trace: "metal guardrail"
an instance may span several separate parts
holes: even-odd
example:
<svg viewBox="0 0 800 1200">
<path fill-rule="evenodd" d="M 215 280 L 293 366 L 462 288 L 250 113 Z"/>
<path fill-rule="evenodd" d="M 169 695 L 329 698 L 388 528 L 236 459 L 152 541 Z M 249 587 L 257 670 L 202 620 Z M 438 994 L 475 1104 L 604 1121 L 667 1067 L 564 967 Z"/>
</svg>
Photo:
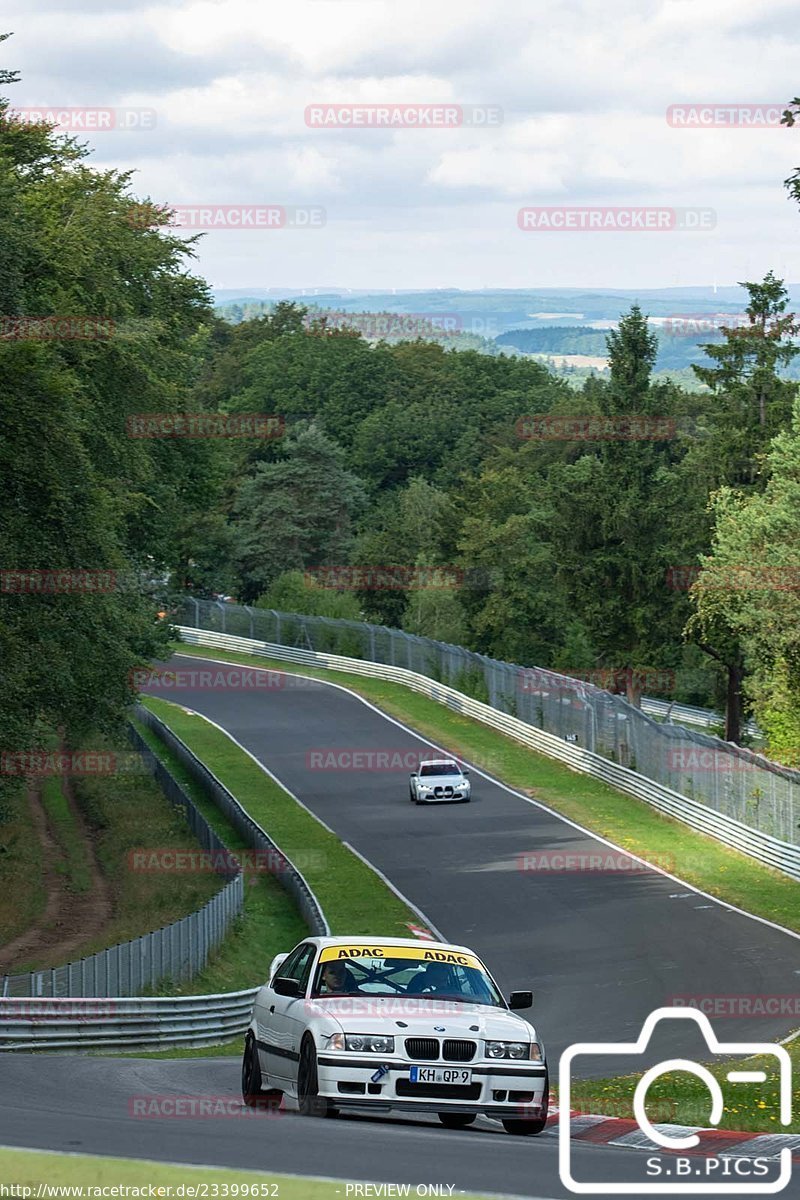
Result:
<svg viewBox="0 0 800 1200">
<path fill-rule="evenodd" d="M 151 752 L 136 730 L 130 726 L 130 739 L 172 806 L 181 813 L 204 850 L 220 852 L 215 857 L 215 870 L 226 882 L 225 886 L 200 908 L 182 919 L 150 933 L 58 967 L 25 973 L 0 976 L 0 998 L 40 997 L 105 997 L 128 994 L 134 995 L 165 980 L 181 981 L 192 978 L 203 969 L 211 952 L 221 943 L 242 907 L 244 891 L 241 868 L 184 790 L 167 769 Z M 0 1009 L 0 1045 L 2 1041 L 2 1013 Z"/>
<path fill-rule="evenodd" d="M 773 837 L 703 803 L 654 781 L 631 769 L 515 717 L 418 672 L 401 667 L 297 647 L 292 647 L 186 626 L 177 626 L 181 636 L 187 643 L 249 653 L 281 661 L 318 666 L 400 683 L 457 712 L 480 721 L 579 772 L 596 778 L 647 803 L 693 828 L 800 881 L 800 846 Z M 685 731 L 673 726 L 658 726 L 668 736 L 680 737 Z M 706 738 L 707 742 L 725 747 L 718 739 Z"/>
<path fill-rule="evenodd" d="M 326 936 L 330 934 L 330 928 L 319 901 L 300 870 L 284 853 L 278 845 L 248 813 L 228 789 L 175 733 L 154 714 L 141 705 L 137 705 L 135 711 L 137 718 L 157 735 L 160 739 L 178 758 L 191 776 L 202 788 L 246 842 L 249 848 L 259 853 L 285 889 L 292 897 L 312 934 Z"/>
<path fill-rule="evenodd" d="M 709 729 L 724 726 L 725 718 L 720 714 L 709 709 L 660 700 L 644 696 L 641 700 L 641 710 L 649 715 L 661 717 L 702 728 Z M 748 721 L 743 727 L 748 736 L 755 737 L 763 736 L 755 721 Z"/>
<path fill-rule="evenodd" d="M 195 1046 L 214 1044 L 243 1033 L 249 1023 L 257 988 L 229 993 L 198 996 L 154 998 L 135 997 L 100 999 L 0 999 L 0 1051 L 83 1049 L 155 1049 L 172 1045 Z"/>
</svg>

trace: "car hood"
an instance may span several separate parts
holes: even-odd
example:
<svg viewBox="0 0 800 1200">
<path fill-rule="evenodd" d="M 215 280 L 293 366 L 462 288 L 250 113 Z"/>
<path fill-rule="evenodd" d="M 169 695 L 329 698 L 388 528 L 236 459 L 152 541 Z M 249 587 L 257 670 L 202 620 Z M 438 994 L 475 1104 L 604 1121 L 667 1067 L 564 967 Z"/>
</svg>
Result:
<svg viewBox="0 0 800 1200">
<path fill-rule="evenodd" d="M 308 1000 L 309 1016 L 334 1018 L 344 1032 L 370 1034 L 392 1034 L 400 1037 L 419 1036 L 468 1037 L 473 1039 L 518 1040 L 535 1040 L 535 1030 L 524 1018 L 507 1010 L 487 1006 L 421 998 L 417 999 L 400 997 L 384 999 L 367 995 L 355 995 L 343 997 Z"/>
<path fill-rule="evenodd" d="M 464 775 L 452 774 L 450 775 L 422 776 L 418 776 L 420 786 L 429 786 L 433 787 L 442 785 L 447 786 L 460 786 L 468 781 Z"/>
</svg>

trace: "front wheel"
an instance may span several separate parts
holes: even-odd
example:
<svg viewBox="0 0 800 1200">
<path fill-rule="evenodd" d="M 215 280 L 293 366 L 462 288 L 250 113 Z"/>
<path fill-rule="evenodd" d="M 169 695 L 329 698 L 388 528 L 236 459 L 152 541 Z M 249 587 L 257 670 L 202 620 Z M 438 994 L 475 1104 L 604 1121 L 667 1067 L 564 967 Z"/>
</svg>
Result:
<svg viewBox="0 0 800 1200">
<path fill-rule="evenodd" d="M 242 1064 L 241 1083 L 243 1101 L 249 1108 L 267 1108 L 274 1109 L 279 1107 L 283 1092 L 276 1089 L 262 1090 L 263 1083 L 258 1055 L 253 1035 L 249 1032 L 245 1041 Z"/>
<path fill-rule="evenodd" d="M 319 1096 L 317 1060 L 315 1049 L 311 1038 L 306 1038 L 302 1044 L 298 1069 L 298 1104 L 300 1113 L 305 1116 L 326 1117 L 336 1117 L 338 1113 L 334 1106 L 326 1099 Z"/>
<path fill-rule="evenodd" d="M 451 1112 L 438 1112 L 438 1118 L 444 1127 L 450 1129 L 460 1129 L 465 1128 L 470 1125 L 475 1121 L 475 1114 Z"/>
<path fill-rule="evenodd" d="M 539 1116 L 531 1119 L 524 1119 L 514 1118 L 501 1120 L 505 1131 L 510 1134 L 524 1136 L 537 1135 L 543 1132 L 547 1125 L 549 1101 L 549 1075 L 545 1076 L 545 1085 L 542 1102 L 542 1108 Z"/>
</svg>

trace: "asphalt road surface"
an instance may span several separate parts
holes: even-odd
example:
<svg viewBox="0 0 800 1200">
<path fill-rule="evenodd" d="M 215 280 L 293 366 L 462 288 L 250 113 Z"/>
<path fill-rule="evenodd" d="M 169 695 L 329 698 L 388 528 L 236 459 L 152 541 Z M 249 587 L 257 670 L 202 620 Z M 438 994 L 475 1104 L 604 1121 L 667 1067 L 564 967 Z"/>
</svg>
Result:
<svg viewBox="0 0 800 1200">
<path fill-rule="evenodd" d="M 253 1116 L 239 1104 L 239 1061 L 226 1059 L 173 1060 L 114 1059 L 67 1055 L 26 1056 L 8 1055 L 3 1058 L 0 1091 L 0 1141 L 15 1146 L 257 1170 L 384 1182 L 451 1185 L 460 1190 L 560 1200 L 570 1195 L 559 1181 L 557 1136 L 550 1133 L 533 1138 L 512 1137 L 482 1118 L 470 1131 L 447 1131 L 432 1117 L 413 1120 L 348 1116 L 333 1120 L 302 1118 L 294 1112 Z M 574 1176 L 582 1181 L 638 1183 L 647 1180 L 647 1153 L 573 1142 Z M 233 1116 L 177 1118 L 167 1115 L 176 1101 L 197 1103 L 200 1098 L 230 1103 Z M 139 1104 L 162 1111 L 160 1116 L 135 1116 Z M 692 1159 L 692 1170 L 702 1170 L 702 1160 Z M 147 1169 L 143 1167 L 141 1183 L 148 1183 Z M 661 1157 L 662 1167 L 674 1158 Z"/>
</svg>

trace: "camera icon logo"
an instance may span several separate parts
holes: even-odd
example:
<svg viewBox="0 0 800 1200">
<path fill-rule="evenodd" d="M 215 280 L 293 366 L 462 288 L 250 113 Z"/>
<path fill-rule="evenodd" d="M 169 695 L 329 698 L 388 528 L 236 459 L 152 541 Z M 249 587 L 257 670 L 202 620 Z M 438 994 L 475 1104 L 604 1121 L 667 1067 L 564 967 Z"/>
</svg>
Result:
<svg viewBox="0 0 800 1200">
<path fill-rule="evenodd" d="M 574 1060 L 581 1056 L 600 1056 L 641 1055 L 645 1053 L 658 1023 L 665 1020 L 692 1021 L 701 1032 L 711 1055 L 770 1058 L 776 1062 L 779 1085 L 779 1122 L 783 1127 L 791 1124 L 792 1082 L 792 1063 L 786 1048 L 772 1043 L 719 1042 L 706 1015 L 690 1008 L 661 1008 L 652 1013 L 645 1021 L 637 1041 L 630 1043 L 579 1043 L 568 1048 L 561 1056 L 559 1075 L 559 1172 L 563 1186 L 577 1195 L 670 1195 L 690 1192 L 694 1195 L 774 1194 L 783 1190 L 790 1181 L 792 1172 L 791 1150 L 785 1146 L 780 1152 L 778 1177 L 760 1182 L 743 1182 L 731 1176 L 724 1181 L 700 1182 L 696 1171 L 684 1182 L 623 1182 L 589 1182 L 577 1180 L 573 1176 L 571 1112 L 572 1068 Z M 650 1122 L 645 1109 L 648 1090 L 657 1079 L 670 1072 L 682 1071 L 691 1074 L 705 1083 L 711 1098 L 709 1127 L 718 1127 L 723 1117 L 725 1098 L 719 1081 L 705 1066 L 687 1059 L 674 1058 L 663 1062 L 643 1072 L 635 1090 L 633 1102 L 634 1114 L 640 1129 L 655 1146 L 669 1152 L 690 1150 L 700 1145 L 699 1135 L 680 1127 L 658 1129 Z M 727 1069 L 725 1077 L 730 1084 L 766 1084 L 767 1071 Z M 663 1174 L 674 1174 L 668 1169 Z"/>
</svg>

